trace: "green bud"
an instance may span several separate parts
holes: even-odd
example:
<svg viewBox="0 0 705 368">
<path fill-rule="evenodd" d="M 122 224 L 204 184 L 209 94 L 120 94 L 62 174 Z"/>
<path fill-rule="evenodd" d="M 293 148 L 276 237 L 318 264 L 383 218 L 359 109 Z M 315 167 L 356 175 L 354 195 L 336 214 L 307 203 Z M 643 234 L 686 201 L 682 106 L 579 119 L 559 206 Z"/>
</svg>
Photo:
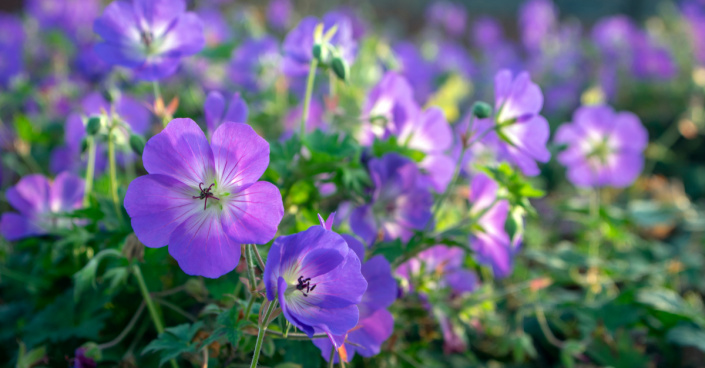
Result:
<svg viewBox="0 0 705 368">
<path fill-rule="evenodd" d="M 329 46 L 327 44 L 317 43 L 313 45 L 312 53 L 313 51 L 313 56 L 317 59 L 319 63 L 325 65 L 327 64 L 329 60 L 330 54 Z"/>
<path fill-rule="evenodd" d="M 129 139 L 129 143 L 132 150 L 139 155 L 142 155 L 145 146 L 145 142 L 143 137 L 139 135 L 133 134 L 131 134 Z"/>
<path fill-rule="evenodd" d="M 472 109 L 473 115 L 477 118 L 482 119 L 487 118 L 491 115 L 493 111 L 492 107 L 488 104 L 484 102 L 480 101 L 473 103 Z"/>
<path fill-rule="evenodd" d="M 87 134 L 92 136 L 98 133 L 101 127 L 101 118 L 98 116 L 93 116 L 89 118 L 86 126 L 86 130 Z"/>
<path fill-rule="evenodd" d="M 343 58 L 339 56 L 335 56 L 332 61 L 331 66 L 332 69 L 338 78 L 343 81 L 347 81 L 349 76 L 349 67 L 347 63 Z"/>
</svg>

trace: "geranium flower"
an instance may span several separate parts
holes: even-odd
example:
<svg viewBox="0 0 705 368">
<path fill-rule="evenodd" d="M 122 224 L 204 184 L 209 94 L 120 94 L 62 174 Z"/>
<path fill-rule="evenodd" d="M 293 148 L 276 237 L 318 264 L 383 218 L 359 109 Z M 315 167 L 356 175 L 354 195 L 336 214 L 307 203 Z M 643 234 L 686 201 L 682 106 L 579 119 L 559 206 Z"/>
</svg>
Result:
<svg viewBox="0 0 705 368">
<path fill-rule="evenodd" d="M 499 138 L 498 143 L 498 153 L 500 157 L 518 166 L 525 175 L 534 176 L 541 173 L 535 161 L 546 162 L 551 158 L 546 144 L 550 134 L 548 121 L 539 113 L 543 105 L 543 96 L 539 87 L 531 81 L 528 73 L 523 72 L 514 77 L 509 70 L 501 70 L 495 77 L 495 121 L 497 125 L 496 130 L 491 136 L 496 134 Z"/>
<path fill-rule="evenodd" d="M 9 212 L 2 214 L 0 221 L 0 232 L 7 240 L 16 240 L 28 237 L 49 234 L 53 229 L 67 228 L 73 223 L 72 219 L 55 217 L 58 214 L 71 212 L 82 207 L 82 201 L 84 193 L 84 181 L 80 178 L 64 171 L 52 181 L 40 174 L 33 174 L 23 177 L 15 186 L 8 189 L 6 193 L 7 202 L 20 213 Z"/>
<path fill-rule="evenodd" d="M 285 317 L 295 326 L 311 337 L 317 332 L 324 332 L 330 336 L 343 335 L 357 325 L 359 316 L 358 305 L 368 286 L 367 282 L 361 272 L 360 260 L 354 251 L 350 249 L 343 237 L 320 226 L 313 226 L 305 231 L 277 238 L 269 251 L 263 277 L 266 287 L 267 299 L 271 301 L 278 299 Z"/>
<path fill-rule="evenodd" d="M 3 56 L 0 59 L 0 86 L 6 86 L 11 79 L 13 77 L 21 72 L 23 68 L 23 48 L 25 35 L 20 17 L 12 15 L 0 13 L 0 52 Z"/>
<path fill-rule="evenodd" d="M 472 272 L 463 268 L 465 253 L 461 248 L 442 245 L 436 245 L 421 252 L 413 258 L 407 261 L 396 268 L 395 273 L 405 280 L 403 287 L 406 292 L 418 291 L 418 285 L 414 285 L 414 281 L 425 275 L 434 275 L 433 284 L 430 288 L 437 289 L 449 288 L 454 294 L 459 295 L 464 293 L 473 291 L 477 286 L 478 281 L 476 275 Z M 426 294 L 422 290 L 421 294 Z"/>
<path fill-rule="evenodd" d="M 279 72 L 281 57 L 279 50 L 279 45 L 276 39 L 270 36 L 266 36 L 259 38 L 250 38 L 245 40 L 238 48 L 233 51 L 232 58 L 228 70 L 228 75 L 233 83 L 251 92 L 259 92 L 274 84 Z"/>
<path fill-rule="evenodd" d="M 559 144 L 567 144 L 567 149 L 558 155 L 558 161 L 568 168 L 567 179 L 579 187 L 600 187 L 604 186 L 623 187 L 630 185 L 638 176 L 643 167 L 644 161 L 643 152 L 648 143 L 648 134 L 637 116 L 629 112 L 616 113 L 610 106 L 586 106 L 578 109 L 573 116 L 573 122 L 561 126 L 556 133 L 555 142 Z"/>
<path fill-rule="evenodd" d="M 415 163 L 408 159 L 395 153 L 389 153 L 379 159 L 371 159 L 368 165 L 374 187 L 372 195 L 372 203 L 355 208 L 350 217 L 350 225 L 353 231 L 369 245 L 373 244 L 377 239 L 386 241 L 399 238 L 406 243 L 411 237 L 414 230 L 423 230 L 431 217 L 432 196 L 424 182 Z"/>
<path fill-rule="evenodd" d="M 360 140 L 363 145 L 371 145 L 375 138 L 384 140 L 392 137 L 396 137 L 398 144 L 408 148 L 420 151 L 426 154 L 419 166 L 429 174 L 429 180 L 437 192 L 443 192 L 451 179 L 454 169 L 455 161 L 445 154 L 452 144 L 452 131 L 442 110 L 436 107 L 431 107 L 422 111 L 413 97 L 413 90 L 410 84 L 405 78 L 394 72 L 388 72 L 370 92 L 363 108 L 363 125 L 361 131 Z"/>
<path fill-rule="evenodd" d="M 241 258 L 240 245 L 244 243 L 264 244 L 273 238 L 283 215 L 283 206 L 280 192 L 272 183 L 257 181 L 269 164 L 269 144 L 247 124 L 225 123 L 216 129 L 209 144 L 203 131 L 190 119 L 173 119 L 162 132 L 147 141 L 143 155 L 144 166 L 149 174 L 137 178 L 130 184 L 125 197 L 125 208 L 130 216 L 134 232 L 142 243 L 149 247 L 161 247 L 169 244 L 169 252 L 178 262 L 183 271 L 188 274 L 216 278 L 234 269 Z"/>
<path fill-rule="evenodd" d="M 186 11 L 186 0 L 135 0 L 131 1 L 117 0 L 107 6 L 102 16 L 94 21 L 94 31 L 104 40 L 95 46 L 96 51 L 108 64 L 124 66 L 133 70 L 136 78 L 149 81 L 162 79 L 171 75 L 177 70 L 182 57 L 198 53 L 205 45 L 203 26 L 200 19 L 193 13 Z"/>
<path fill-rule="evenodd" d="M 474 219 L 477 229 L 473 231 L 469 240 L 471 248 L 476 252 L 477 261 L 492 268 L 495 277 L 503 278 L 511 274 L 513 265 L 513 256 L 516 254 L 521 238 L 511 239 L 505 228 L 505 224 L 509 211 L 509 204 L 507 200 L 497 198 L 498 184 L 484 174 L 478 172 L 471 181 L 469 198 L 471 205 L 470 214 Z"/>
<path fill-rule="evenodd" d="M 436 26 L 443 27 L 449 35 L 457 37 L 462 35 L 465 30 L 467 19 L 467 10 L 465 6 L 461 4 L 457 4 L 445 1 L 432 2 L 427 11 L 429 22 L 430 23 Z"/>
<path fill-rule="evenodd" d="M 339 353 L 341 348 L 348 362 L 358 353 L 365 357 L 370 357 L 379 353 L 382 343 L 390 337 L 394 328 L 394 318 L 386 309 L 396 300 L 398 292 L 396 281 L 392 275 L 390 263 L 382 255 L 377 255 L 362 264 L 361 271 L 368 285 L 367 289 L 358 305 L 359 313 L 359 320 L 356 326 L 342 336 L 335 336 L 331 339 L 314 339 L 313 343 L 321 350 L 321 354 L 326 360 L 330 359 L 331 349 L 335 348 Z M 361 261 L 365 258 L 365 246 L 353 236 L 346 234 L 341 234 L 347 244 L 356 254 Z M 333 213 L 325 224 L 321 218 L 321 226 L 330 230 L 334 215 Z M 340 354 L 335 354 L 335 363 L 339 361 Z"/>
</svg>

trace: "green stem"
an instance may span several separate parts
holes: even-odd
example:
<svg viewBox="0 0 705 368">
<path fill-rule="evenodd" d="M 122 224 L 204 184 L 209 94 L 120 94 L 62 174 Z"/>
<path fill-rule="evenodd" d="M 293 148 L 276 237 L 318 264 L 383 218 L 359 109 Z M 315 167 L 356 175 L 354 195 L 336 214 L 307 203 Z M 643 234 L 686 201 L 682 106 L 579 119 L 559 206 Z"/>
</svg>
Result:
<svg viewBox="0 0 705 368">
<path fill-rule="evenodd" d="M 331 68 L 329 75 L 329 95 L 331 98 L 335 98 L 336 94 L 336 84 L 337 78 Z"/>
<path fill-rule="evenodd" d="M 111 195 L 117 215 L 118 219 L 122 221 L 122 211 L 120 207 L 120 203 L 118 193 L 117 173 L 116 168 L 115 148 L 115 144 L 113 134 L 113 127 L 111 126 L 108 136 L 108 144 L 109 166 L 111 189 Z"/>
<path fill-rule="evenodd" d="M 160 88 L 158 82 L 159 81 L 153 81 L 152 83 L 155 100 L 160 99 L 162 98 Z"/>
<path fill-rule="evenodd" d="M 247 263 L 247 273 L 250 289 L 250 293 L 254 296 L 257 285 L 256 284 L 255 268 L 253 256 L 252 249 L 249 244 L 244 244 L 245 252 L 245 256 Z"/>
<path fill-rule="evenodd" d="M 84 193 L 83 202 L 84 207 L 88 207 L 90 199 L 90 194 L 92 193 L 94 176 L 95 165 L 96 155 L 96 148 L 95 139 L 92 135 L 87 138 L 88 148 L 88 158 L 85 179 L 85 189 Z"/>
<path fill-rule="evenodd" d="M 597 266 L 597 260 L 599 256 L 600 236 L 599 226 L 600 222 L 600 191 L 598 187 L 593 190 L 590 206 L 590 217 L 593 223 L 591 227 L 594 227 L 593 232 L 591 235 L 590 250 L 589 248 L 590 255 L 590 259 L 594 262 L 592 266 Z"/>
<path fill-rule="evenodd" d="M 318 64 L 318 60 L 316 58 L 312 58 L 308 75 L 306 91 L 304 100 L 304 104 L 302 112 L 302 116 L 300 130 L 300 136 L 303 140 L 305 133 L 305 129 L 306 123 L 308 119 L 310 103 L 312 95 L 314 84 L 315 77 Z"/>
<path fill-rule="evenodd" d="M 138 282 L 141 293 L 146 304 L 152 320 L 159 335 L 164 332 L 164 327 L 148 289 L 145 281 L 138 264 L 133 264 L 133 272 Z M 175 360 L 171 358 L 170 362 L 173 368 L 179 368 Z"/>
<path fill-rule="evenodd" d="M 244 315 L 245 320 L 249 321 L 249 317 L 254 303 L 254 299 L 255 299 L 254 295 L 251 295 L 247 305 L 246 308 Z"/>
<path fill-rule="evenodd" d="M 334 368 L 334 362 L 335 352 L 335 348 L 333 345 L 331 348 L 331 352 L 329 358 L 329 368 Z"/>
<path fill-rule="evenodd" d="M 259 327 L 259 331 L 255 347 L 253 358 L 250 367 L 255 368 L 257 367 L 259 357 L 264 337 L 266 333 L 269 320 L 270 317 L 277 304 L 276 300 L 270 303 L 265 313 L 262 324 Z"/>
<path fill-rule="evenodd" d="M 262 272 L 264 272 L 265 268 L 265 264 L 260 254 L 256 245 L 257 244 L 251 244 L 252 251 Z"/>
</svg>

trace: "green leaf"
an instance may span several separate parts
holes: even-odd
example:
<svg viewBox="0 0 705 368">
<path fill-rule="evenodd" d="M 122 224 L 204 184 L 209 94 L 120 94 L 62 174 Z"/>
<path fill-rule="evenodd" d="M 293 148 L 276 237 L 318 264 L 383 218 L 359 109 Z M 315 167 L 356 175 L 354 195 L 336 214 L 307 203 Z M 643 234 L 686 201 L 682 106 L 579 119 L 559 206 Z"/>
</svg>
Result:
<svg viewBox="0 0 705 368">
<path fill-rule="evenodd" d="M 153 352 L 160 352 L 160 366 L 166 362 L 179 356 L 183 353 L 195 353 L 200 345 L 192 343 L 193 338 L 202 326 L 203 322 L 197 322 L 193 324 L 184 324 L 168 328 L 164 332 L 160 334 L 158 338 L 149 343 L 144 349 L 142 354 Z"/>
<path fill-rule="evenodd" d="M 34 366 L 40 362 L 46 355 L 46 346 L 41 346 L 31 350 L 28 353 L 26 350 L 26 345 L 21 341 L 18 354 L 18 361 L 16 367 L 19 368 L 30 368 Z"/>
<path fill-rule="evenodd" d="M 666 336 L 667 341 L 677 345 L 686 346 L 691 346 L 705 352 L 705 331 L 696 327 L 685 325 L 680 325 L 669 330 Z"/>
<path fill-rule="evenodd" d="M 99 264 L 104 259 L 108 257 L 114 257 L 121 258 L 122 254 L 118 250 L 112 249 L 105 249 L 96 254 L 82 269 L 75 273 L 73 277 L 75 286 L 74 291 L 74 299 L 77 301 L 82 293 L 91 286 L 95 288 L 96 286 L 96 275 Z M 112 277 L 117 276 L 113 274 Z"/>
<path fill-rule="evenodd" d="M 637 301 L 650 307 L 655 310 L 663 312 L 688 319 L 705 327 L 705 318 L 700 310 L 696 310 L 693 306 L 689 305 L 679 294 L 672 290 L 660 288 L 658 288 L 640 290 L 636 298 Z"/>
</svg>

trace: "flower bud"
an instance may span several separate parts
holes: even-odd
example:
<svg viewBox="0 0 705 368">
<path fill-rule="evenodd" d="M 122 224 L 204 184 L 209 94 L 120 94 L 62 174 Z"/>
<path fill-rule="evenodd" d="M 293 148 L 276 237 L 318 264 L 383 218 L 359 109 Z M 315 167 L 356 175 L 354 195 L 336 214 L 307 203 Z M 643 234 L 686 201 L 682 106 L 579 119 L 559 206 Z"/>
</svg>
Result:
<svg viewBox="0 0 705 368">
<path fill-rule="evenodd" d="M 81 141 L 81 147 L 80 145 L 81 153 L 87 152 L 86 151 L 88 148 L 88 142 L 86 138 L 84 137 Z"/>
<path fill-rule="evenodd" d="M 339 79 L 343 81 L 347 81 L 349 74 L 349 67 L 346 62 L 343 58 L 339 56 L 335 56 L 332 61 L 331 66 L 332 69 Z"/>
<path fill-rule="evenodd" d="M 320 63 L 324 65 L 328 63 L 330 55 L 329 47 L 326 44 L 316 43 L 313 47 L 312 51 L 313 55 L 318 61 Z"/>
<path fill-rule="evenodd" d="M 88 119 L 88 121 L 86 127 L 86 132 L 87 134 L 92 136 L 98 133 L 101 127 L 101 120 L 100 116 L 93 116 Z"/>
<path fill-rule="evenodd" d="M 484 102 L 480 101 L 473 103 L 472 110 L 472 112 L 475 117 L 481 119 L 487 118 L 491 115 L 493 111 L 492 107 L 488 104 Z"/>
<path fill-rule="evenodd" d="M 141 155 L 142 155 L 145 146 L 145 142 L 143 137 L 139 135 L 133 134 L 131 134 L 129 139 L 129 143 L 131 148 L 136 154 Z"/>
</svg>

